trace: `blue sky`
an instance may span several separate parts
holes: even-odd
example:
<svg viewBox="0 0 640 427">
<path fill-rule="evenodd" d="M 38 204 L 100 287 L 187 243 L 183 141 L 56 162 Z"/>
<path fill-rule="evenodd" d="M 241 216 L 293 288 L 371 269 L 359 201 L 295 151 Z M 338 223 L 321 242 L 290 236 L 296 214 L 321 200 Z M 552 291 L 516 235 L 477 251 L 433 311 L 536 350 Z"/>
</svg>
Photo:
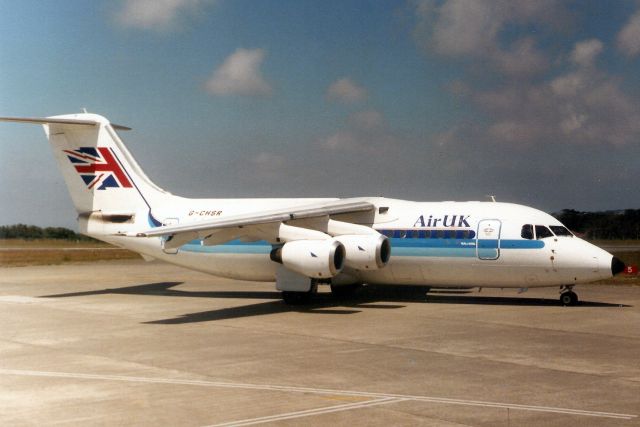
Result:
<svg viewBox="0 0 640 427">
<path fill-rule="evenodd" d="M 399 1 L 276 1 L 212 0 L 38 1 L 0 1 L 0 115 L 42 116 L 78 112 L 84 107 L 135 130 L 121 135 L 150 177 L 172 193 L 193 197 L 274 197 L 379 195 L 417 200 L 484 200 L 489 193 L 501 200 L 532 205 L 548 211 L 570 208 L 594 210 L 640 207 L 640 10 L 640 2 L 487 0 Z M 74 227 L 75 214 L 40 127 L 2 123 L 0 135 L 0 225 L 20 222 Z"/>
</svg>

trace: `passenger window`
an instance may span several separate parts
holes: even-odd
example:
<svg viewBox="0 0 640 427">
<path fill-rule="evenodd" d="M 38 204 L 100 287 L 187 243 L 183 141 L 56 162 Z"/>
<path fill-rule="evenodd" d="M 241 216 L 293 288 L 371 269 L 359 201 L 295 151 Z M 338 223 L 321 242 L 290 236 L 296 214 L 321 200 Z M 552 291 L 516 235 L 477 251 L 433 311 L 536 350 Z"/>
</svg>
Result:
<svg viewBox="0 0 640 427">
<path fill-rule="evenodd" d="M 383 230 L 383 234 L 387 237 L 389 238 L 393 238 L 394 233 L 393 230 Z"/>
<path fill-rule="evenodd" d="M 418 230 L 413 230 L 411 233 L 411 237 L 414 238 L 418 238 Z"/>
<path fill-rule="evenodd" d="M 522 238 L 531 240 L 534 239 L 533 226 L 532 224 L 527 224 L 522 226 L 521 232 L 521 236 Z"/>
<path fill-rule="evenodd" d="M 436 233 L 437 238 L 444 238 L 444 230 L 437 230 Z"/>
<path fill-rule="evenodd" d="M 400 230 L 399 234 L 400 234 L 399 238 L 404 238 L 408 235 L 407 234 L 406 230 Z"/>
<path fill-rule="evenodd" d="M 536 237 L 538 240 L 541 239 L 554 236 L 552 232 L 546 227 L 541 225 L 536 225 L 535 227 Z"/>
<path fill-rule="evenodd" d="M 566 236 L 573 237 L 573 235 L 566 227 L 562 226 L 550 226 L 551 229 L 556 236 Z"/>
</svg>

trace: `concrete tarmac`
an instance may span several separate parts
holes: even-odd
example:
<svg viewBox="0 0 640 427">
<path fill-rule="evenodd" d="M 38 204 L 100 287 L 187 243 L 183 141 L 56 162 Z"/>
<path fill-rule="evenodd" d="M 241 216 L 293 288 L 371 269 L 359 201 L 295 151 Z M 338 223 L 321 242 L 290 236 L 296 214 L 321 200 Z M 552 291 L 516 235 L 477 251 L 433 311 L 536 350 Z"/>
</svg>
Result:
<svg viewBox="0 0 640 427">
<path fill-rule="evenodd" d="M 74 265 L 0 268 L 0 425 L 163 425 L 196 426 L 225 425 L 290 425 L 385 426 L 389 425 L 478 426 L 639 426 L 640 409 L 640 286 L 576 286 L 582 305 L 575 307 L 560 307 L 557 289 L 540 289 L 517 295 L 515 290 L 432 291 L 425 295 L 424 289 L 368 287 L 350 299 L 335 300 L 323 288 L 312 306 L 286 307 L 272 285 L 225 280 L 167 265 L 134 260 Z"/>
</svg>

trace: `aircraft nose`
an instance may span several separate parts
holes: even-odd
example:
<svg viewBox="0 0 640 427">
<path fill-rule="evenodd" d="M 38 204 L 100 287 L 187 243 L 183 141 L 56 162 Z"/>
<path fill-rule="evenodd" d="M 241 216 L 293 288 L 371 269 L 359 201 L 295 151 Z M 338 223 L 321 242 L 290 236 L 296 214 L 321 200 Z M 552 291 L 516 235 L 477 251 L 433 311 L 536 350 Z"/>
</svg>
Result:
<svg viewBox="0 0 640 427">
<path fill-rule="evenodd" d="M 613 257 L 611 263 L 611 269 L 612 275 L 616 276 L 615 275 L 624 271 L 625 267 L 626 267 L 623 261 L 616 257 Z"/>
</svg>

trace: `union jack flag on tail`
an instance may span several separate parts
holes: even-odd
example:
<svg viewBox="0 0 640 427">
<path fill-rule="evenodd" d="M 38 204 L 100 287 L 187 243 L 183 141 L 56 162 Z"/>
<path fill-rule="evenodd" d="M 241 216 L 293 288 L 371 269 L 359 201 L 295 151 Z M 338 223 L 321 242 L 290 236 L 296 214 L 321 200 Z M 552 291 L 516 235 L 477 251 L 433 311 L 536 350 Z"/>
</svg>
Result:
<svg viewBox="0 0 640 427">
<path fill-rule="evenodd" d="M 122 168 L 111 148 L 105 147 L 82 147 L 75 150 L 63 150 L 89 189 L 103 190 L 107 188 L 131 188 L 132 184 L 126 173 Z"/>
</svg>

